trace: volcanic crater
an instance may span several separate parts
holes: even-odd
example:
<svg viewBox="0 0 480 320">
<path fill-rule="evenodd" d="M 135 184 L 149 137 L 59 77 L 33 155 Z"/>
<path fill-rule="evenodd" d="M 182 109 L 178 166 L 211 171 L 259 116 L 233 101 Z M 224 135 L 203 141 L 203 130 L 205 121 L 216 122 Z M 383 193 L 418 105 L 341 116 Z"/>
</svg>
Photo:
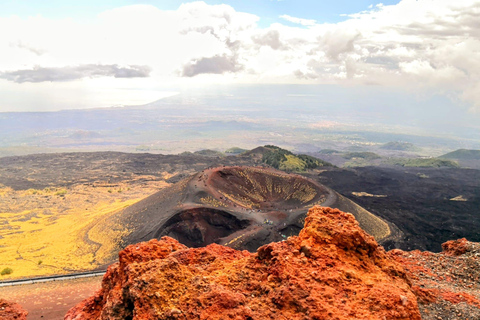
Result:
<svg viewBox="0 0 480 320">
<path fill-rule="evenodd" d="M 302 228 L 308 208 L 317 205 L 334 207 L 352 212 L 357 218 L 362 226 L 379 240 L 391 236 L 391 230 L 388 224 L 327 187 L 300 175 L 290 174 L 270 168 L 260 167 L 233 166 L 228 167 L 209 168 L 181 181 L 172 187 L 161 191 L 125 209 L 118 216 L 131 232 L 124 237 L 124 246 L 135 243 L 165 236 L 170 236 L 190 247 L 202 247 L 212 243 L 221 244 L 238 249 L 254 251 L 264 244 L 285 239 L 298 234 Z"/>
</svg>

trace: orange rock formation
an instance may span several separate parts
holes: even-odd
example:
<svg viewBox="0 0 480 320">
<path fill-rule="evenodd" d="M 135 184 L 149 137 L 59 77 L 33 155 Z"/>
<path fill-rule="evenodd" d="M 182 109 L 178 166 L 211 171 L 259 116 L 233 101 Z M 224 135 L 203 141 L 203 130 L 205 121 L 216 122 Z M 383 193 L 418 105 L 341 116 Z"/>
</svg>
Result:
<svg viewBox="0 0 480 320">
<path fill-rule="evenodd" d="M 19 304 L 15 303 L 9 302 L 3 299 L 0 299 L 0 319 L 5 320 L 26 320 L 28 312 L 23 309 Z"/>
<path fill-rule="evenodd" d="M 254 254 L 214 244 L 202 248 L 190 249 L 169 237 L 129 246 L 119 254 L 119 262 L 111 266 L 103 280 L 102 289 L 94 296 L 84 301 L 69 311 L 64 319 L 290 319 L 420 319 L 417 299 L 402 267 L 379 246 L 373 238 L 362 230 L 352 215 L 331 208 L 315 207 L 309 211 L 304 228 L 297 237 L 291 237 L 287 240 L 262 246 Z"/>
</svg>

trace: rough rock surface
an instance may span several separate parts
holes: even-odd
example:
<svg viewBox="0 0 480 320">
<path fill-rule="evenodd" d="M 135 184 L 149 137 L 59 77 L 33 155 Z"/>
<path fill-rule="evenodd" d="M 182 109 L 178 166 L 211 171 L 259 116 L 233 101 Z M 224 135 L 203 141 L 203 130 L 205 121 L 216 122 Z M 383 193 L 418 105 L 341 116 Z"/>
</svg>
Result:
<svg viewBox="0 0 480 320">
<path fill-rule="evenodd" d="M 480 243 L 469 242 L 464 238 L 459 240 L 449 241 L 442 245 L 443 253 L 422 252 L 417 250 L 408 252 L 397 250 L 392 250 L 387 254 L 403 265 L 409 278 L 412 283 L 412 287 L 418 298 L 419 307 L 424 320 L 436 320 L 441 319 L 456 320 L 480 319 Z"/>
<path fill-rule="evenodd" d="M 119 254 L 119 262 L 111 266 L 103 280 L 102 289 L 94 296 L 85 300 L 67 313 L 66 319 L 290 319 L 420 319 L 417 299 L 403 268 L 384 251 L 371 236 L 361 230 L 353 216 L 335 209 L 315 207 L 309 211 L 304 228 L 297 237 L 291 237 L 287 240 L 262 246 L 254 253 L 239 251 L 215 244 L 202 248 L 190 249 L 169 237 L 129 246 Z"/>
<path fill-rule="evenodd" d="M 19 304 L 15 303 L 9 302 L 3 299 L 0 299 L 0 319 L 5 320 L 23 320 L 27 319 L 27 316 L 28 312 L 23 309 Z"/>
</svg>

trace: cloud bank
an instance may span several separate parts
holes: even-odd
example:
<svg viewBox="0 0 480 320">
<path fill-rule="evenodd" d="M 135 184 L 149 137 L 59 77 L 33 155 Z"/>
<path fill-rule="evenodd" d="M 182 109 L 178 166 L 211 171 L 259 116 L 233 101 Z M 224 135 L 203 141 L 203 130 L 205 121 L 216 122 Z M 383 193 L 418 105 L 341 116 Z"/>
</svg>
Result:
<svg viewBox="0 0 480 320">
<path fill-rule="evenodd" d="M 125 78 L 148 77 L 151 70 L 151 68 L 147 66 L 134 66 L 120 67 L 117 65 L 83 65 L 72 67 L 69 66 L 56 68 L 50 68 L 38 67 L 28 70 L 21 70 L 5 72 L 0 73 L 0 79 L 4 79 L 18 83 L 29 82 L 42 82 L 46 81 L 57 82 L 77 80 L 83 78 L 106 77 Z"/>
<path fill-rule="evenodd" d="M 7 82 L 17 83 L 51 81 L 66 81 L 104 77 L 112 79 L 146 77 L 152 82 L 181 83 L 185 81 L 203 83 L 304 83 L 388 86 L 410 91 L 421 90 L 446 95 L 468 104 L 473 111 L 480 110 L 480 0 L 438 0 L 434 2 L 425 0 L 403 0 L 396 5 L 378 5 L 359 13 L 347 16 L 345 21 L 334 24 L 283 15 L 279 18 L 294 24 L 294 26 L 275 23 L 267 28 L 260 28 L 257 23 L 261 17 L 239 11 L 227 5 L 208 5 L 203 2 L 184 3 L 175 11 L 163 11 L 148 5 L 127 6 L 104 12 L 93 22 L 81 23 L 70 20 L 51 20 L 40 17 L 21 19 L 17 17 L 0 17 L 0 29 L 11 31 L 0 35 L 0 78 Z"/>
</svg>

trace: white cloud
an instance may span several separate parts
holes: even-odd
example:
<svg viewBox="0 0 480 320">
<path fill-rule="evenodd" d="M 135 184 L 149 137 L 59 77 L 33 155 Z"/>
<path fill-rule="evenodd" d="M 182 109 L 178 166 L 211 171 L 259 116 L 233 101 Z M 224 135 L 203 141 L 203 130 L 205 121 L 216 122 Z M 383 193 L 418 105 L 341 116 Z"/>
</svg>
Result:
<svg viewBox="0 0 480 320">
<path fill-rule="evenodd" d="M 296 17 L 294 17 L 284 14 L 286 15 L 281 15 L 280 18 L 293 23 L 298 24 L 305 26 L 312 26 L 316 24 L 316 21 L 312 19 L 304 19 Z"/>
<path fill-rule="evenodd" d="M 111 90 L 127 83 L 134 89 L 148 88 L 154 90 L 165 84 L 234 82 L 249 83 L 306 83 L 375 84 L 415 90 L 427 89 L 432 92 L 455 94 L 480 111 L 480 46 L 480 1 L 476 0 L 419 0 L 403 0 L 396 5 L 373 5 L 369 10 L 350 15 L 346 21 L 333 24 L 320 24 L 312 20 L 283 15 L 282 19 L 299 25 L 292 26 L 276 23 L 267 28 L 260 28 L 257 24 L 259 17 L 251 14 L 239 12 L 227 5 L 208 5 L 203 2 L 187 3 L 172 11 L 163 11 L 151 5 L 126 6 L 102 13 L 92 22 L 78 22 L 71 19 L 53 20 L 38 16 L 26 19 L 15 17 L 0 17 L 0 29 L 10 31 L 0 33 L 0 73 L 4 80 L 0 80 L 0 112 L 7 98 L 14 102 L 12 82 L 30 78 L 40 80 L 51 70 L 64 81 L 69 80 L 68 93 L 77 90 L 84 95 L 93 89 L 88 83 L 97 83 L 99 75 L 104 77 L 103 89 Z M 137 68 L 146 78 L 118 79 L 114 66 L 124 66 L 119 68 Z M 37 96 L 40 91 L 31 89 L 42 86 L 42 99 L 55 92 L 54 85 L 21 84 L 25 91 Z"/>
</svg>

